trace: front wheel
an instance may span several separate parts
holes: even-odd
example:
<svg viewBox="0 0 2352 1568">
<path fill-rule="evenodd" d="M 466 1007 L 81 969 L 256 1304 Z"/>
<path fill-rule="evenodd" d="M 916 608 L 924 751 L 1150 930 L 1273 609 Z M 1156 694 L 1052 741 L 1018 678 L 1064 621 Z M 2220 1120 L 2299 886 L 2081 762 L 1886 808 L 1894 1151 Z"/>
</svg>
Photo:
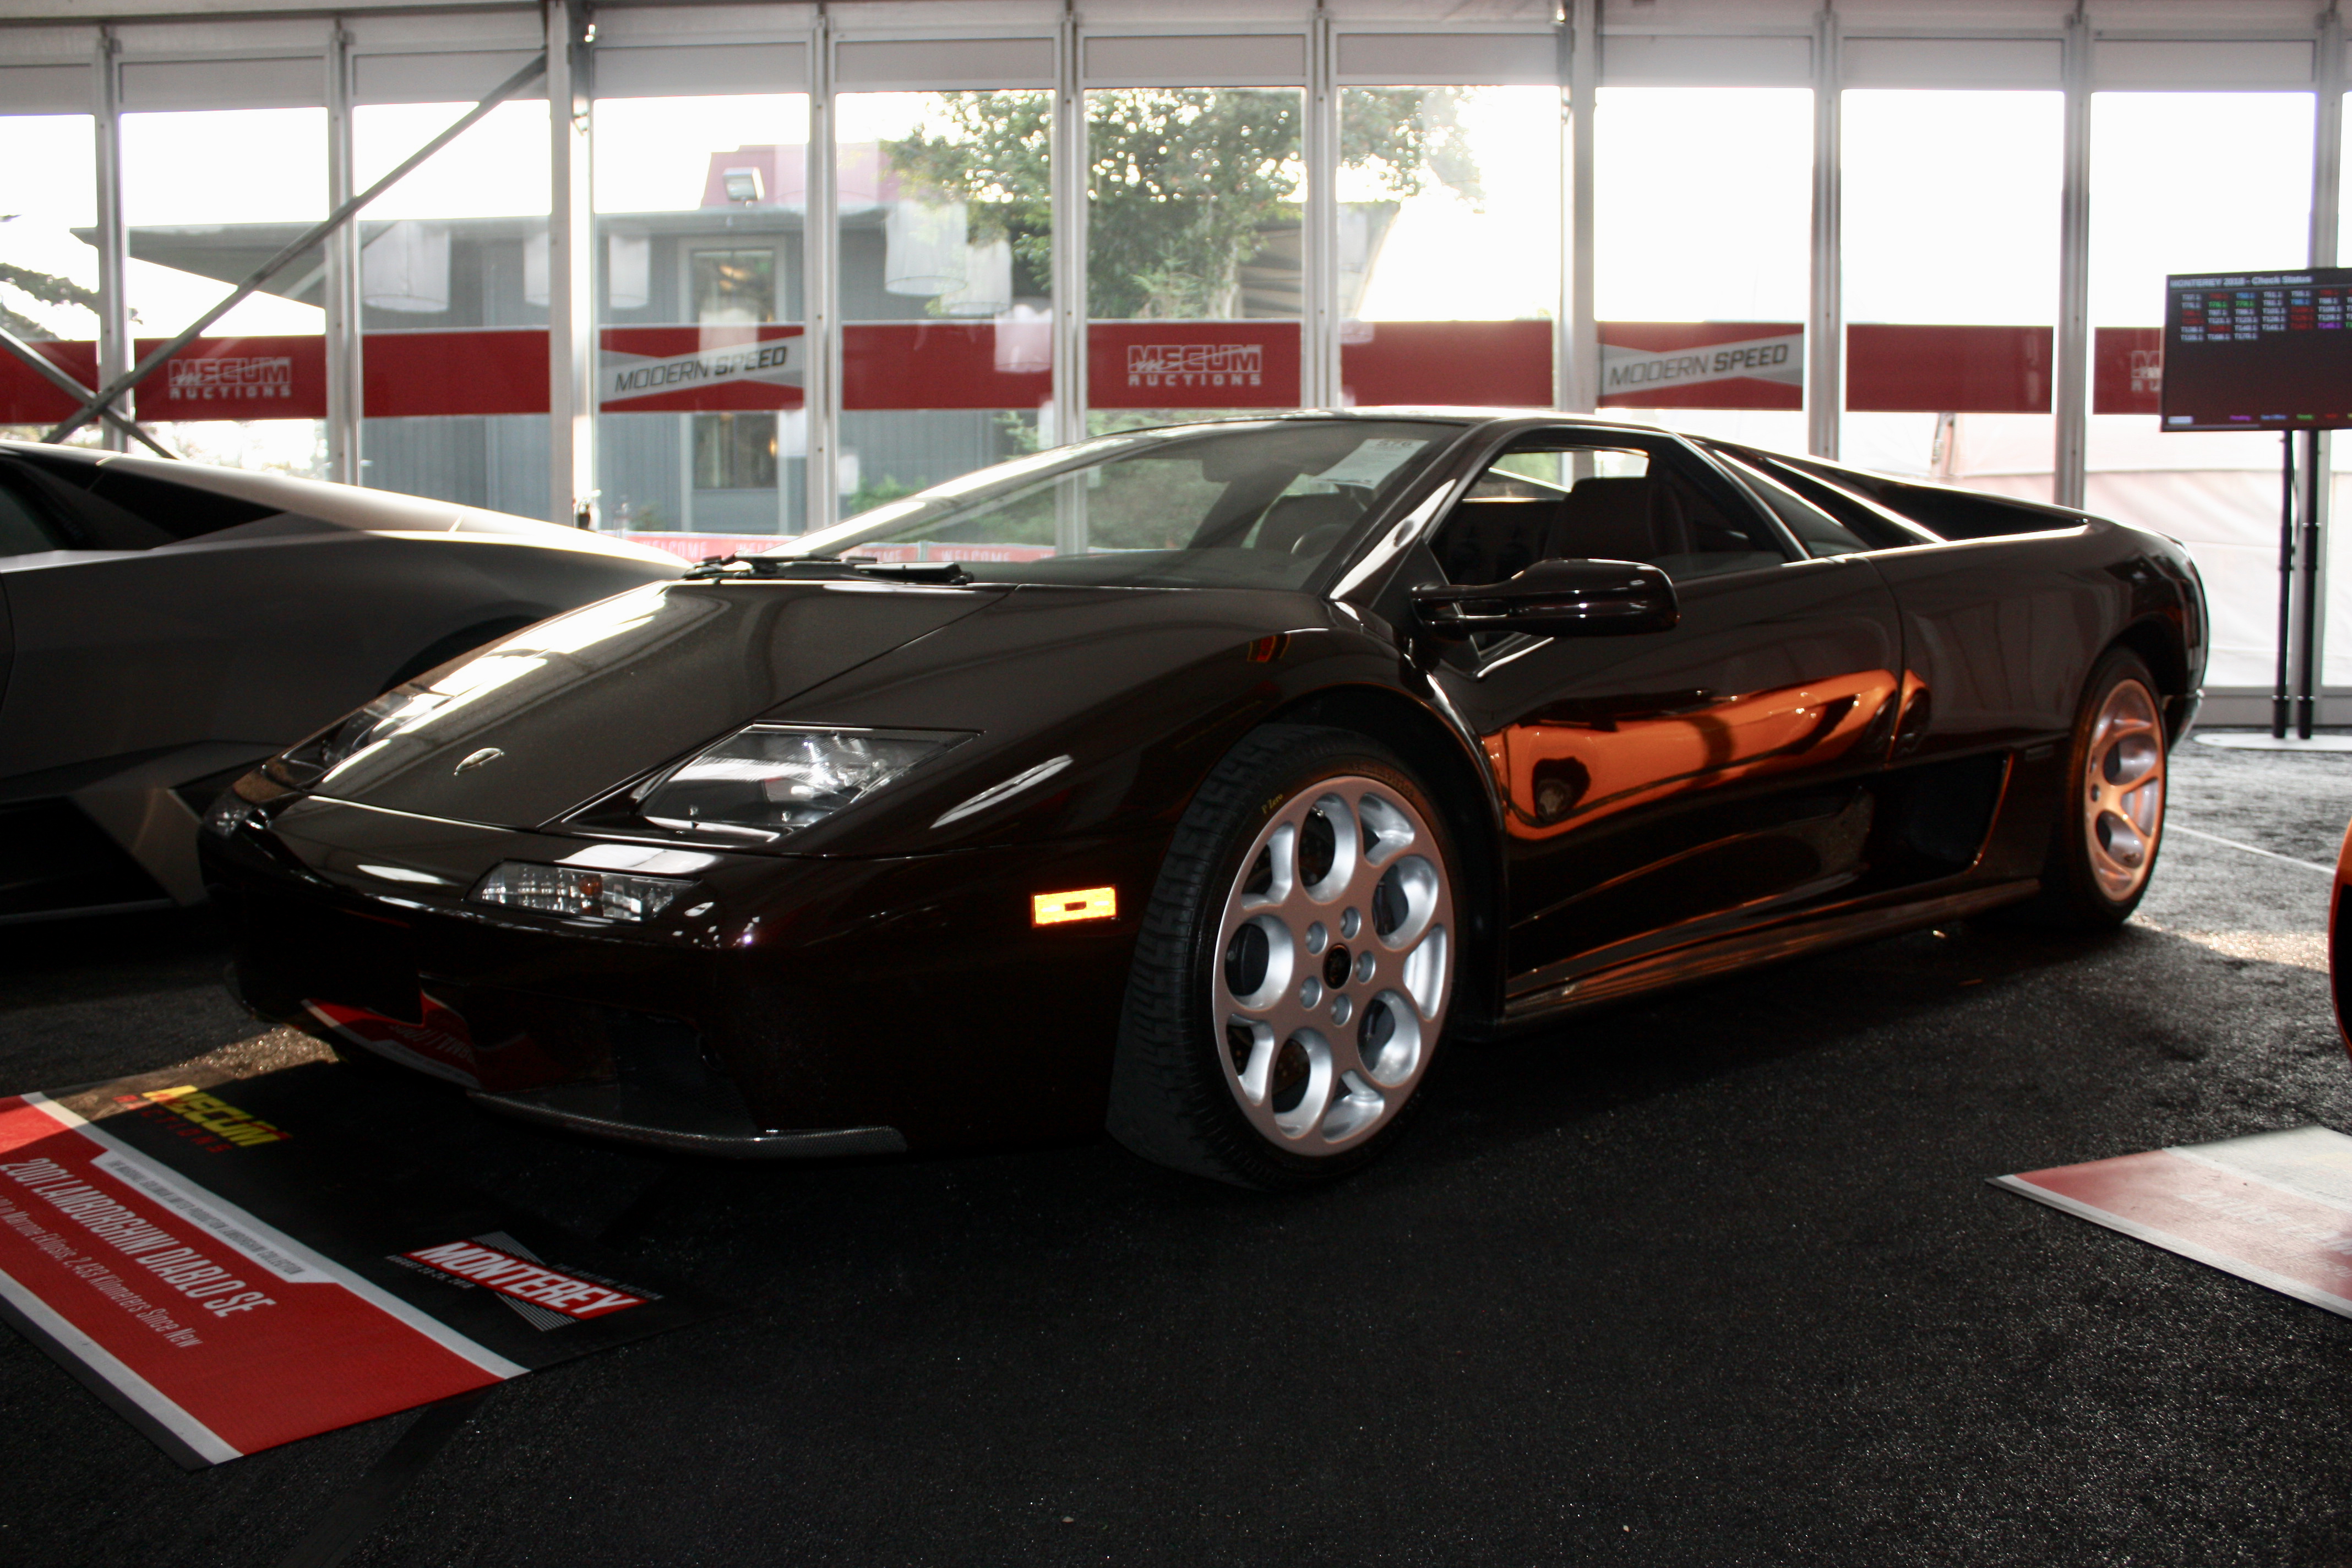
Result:
<svg viewBox="0 0 2352 1568">
<path fill-rule="evenodd" d="M 1114 1068 L 1108 1130 L 1132 1151 L 1162 1163 L 1238 1184 L 1268 1189 L 1318 1184 L 1360 1168 L 1392 1142 L 1428 1078 L 1443 1036 L 1458 954 L 1455 854 L 1426 791 L 1384 746 L 1352 731 L 1273 724 L 1250 734 L 1212 773 L 1180 825 L 1142 924 Z"/>
</svg>

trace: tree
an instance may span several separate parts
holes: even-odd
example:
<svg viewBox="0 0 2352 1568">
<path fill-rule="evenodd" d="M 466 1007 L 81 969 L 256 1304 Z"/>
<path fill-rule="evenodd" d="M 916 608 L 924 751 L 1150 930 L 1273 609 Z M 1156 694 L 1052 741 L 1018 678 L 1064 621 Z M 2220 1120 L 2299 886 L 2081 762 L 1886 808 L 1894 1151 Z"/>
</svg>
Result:
<svg viewBox="0 0 2352 1568">
<path fill-rule="evenodd" d="M 1219 317 L 1238 314 L 1238 273 L 1270 228 L 1300 221 L 1302 95 L 1285 89 L 1151 89 L 1093 92 L 1087 98 L 1089 183 L 1088 311 L 1094 319 Z M 1050 100 L 1043 94 L 1018 92 L 949 93 L 942 127 L 884 144 L 893 168 L 912 186 L 968 203 L 974 238 L 1010 237 L 1016 257 L 1034 278 L 1050 275 Z M 1339 153 L 1341 167 L 1371 171 L 1390 195 L 1416 195 L 1433 177 L 1474 203 L 1484 199 L 1475 165 L 1454 115 L 1454 89 L 1351 89 Z"/>
<path fill-rule="evenodd" d="M 0 283 L 41 303 L 83 309 L 96 314 L 100 302 L 98 293 L 68 279 L 0 260 Z M 59 335 L 41 323 L 0 302 L 0 325 L 12 334 L 28 341 L 52 340 Z M 21 214 L 0 215 L 0 224 L 16 221 Z"/>
</svg>

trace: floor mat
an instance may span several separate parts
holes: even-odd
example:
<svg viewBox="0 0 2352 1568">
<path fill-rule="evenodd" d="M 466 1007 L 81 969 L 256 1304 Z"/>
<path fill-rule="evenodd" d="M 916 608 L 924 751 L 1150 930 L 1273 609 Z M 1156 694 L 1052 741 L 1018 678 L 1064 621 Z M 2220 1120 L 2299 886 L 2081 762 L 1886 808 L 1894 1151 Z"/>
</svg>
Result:
<svg viewBox="0 0 2352 1568">
<path fill-rule="evenodd" d="M 2337 1313 L 2352 1318 L 2352 1138 L 2324 1127 L 2312 1126 L 1994 1178 L 1995 1184 Z"/>
</svg>

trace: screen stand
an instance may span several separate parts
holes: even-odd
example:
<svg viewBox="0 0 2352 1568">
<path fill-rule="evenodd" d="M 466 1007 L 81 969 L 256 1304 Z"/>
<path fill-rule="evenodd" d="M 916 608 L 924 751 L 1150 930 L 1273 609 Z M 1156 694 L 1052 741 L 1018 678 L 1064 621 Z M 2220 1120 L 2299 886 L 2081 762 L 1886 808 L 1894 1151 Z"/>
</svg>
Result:
<svg viewBox="0 0 2352 1568">
<path fill-rule="evenodd" d="M 2273 739 L 2285 739 L 2291 719 L 2298 739 L 2311 740 L 2317 718 L 2319 626 L 2319 485 L 2322 480 L 2315 432 L 2305 431 L 2300 475 L 2295 450 L 2296 431 L 2284 433 L 2276 658 L 2271 731 Z M 2301 567 L 2300 592 L 2296 582 L 2298 563 Z"/>
<path fill-rule="evenodd" d="M 2291 635 L 2294 604 L 2294 584 L 2296 468 L 2292 431 L 2283 434 L 2282 510 L 2278 561 L 2279 581 L 2275 669 L 2271 730 L 2273 739 L 2285 738 L 2291 706 L 2290 679 Z"/>
<path fill-rule="evenodd" d="M 2315 430 L 2302 432 L 2301 529 L 2298 553 L 2302 576 L 2298 620 L 2298 673 L 2295 721 L 2298 738 L 2307 741 L 2313 737 L 2321 678 L 2319 658 L 2322 639 L 2319 613 L 2322 560 L 2320 546 L 2320 487 L 2327 477 L 2322 472 Z"/>
</svg>

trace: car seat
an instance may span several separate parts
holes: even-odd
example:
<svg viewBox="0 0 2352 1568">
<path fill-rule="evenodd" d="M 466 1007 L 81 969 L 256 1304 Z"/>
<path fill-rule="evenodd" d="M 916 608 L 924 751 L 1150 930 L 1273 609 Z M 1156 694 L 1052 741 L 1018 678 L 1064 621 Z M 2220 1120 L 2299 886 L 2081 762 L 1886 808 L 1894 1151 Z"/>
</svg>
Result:
<svg viewBox="0 0 2352 1568">
<path fill-rule="evenodd" d="M 1342 493 L 1289 495 L 1275 502 L 1261 521 L 1253 548 L 1302 556 L 1318 556 L 1332 547 L 1363 513 L 1363 505 L 1357 498 Z"/>
</svg>

